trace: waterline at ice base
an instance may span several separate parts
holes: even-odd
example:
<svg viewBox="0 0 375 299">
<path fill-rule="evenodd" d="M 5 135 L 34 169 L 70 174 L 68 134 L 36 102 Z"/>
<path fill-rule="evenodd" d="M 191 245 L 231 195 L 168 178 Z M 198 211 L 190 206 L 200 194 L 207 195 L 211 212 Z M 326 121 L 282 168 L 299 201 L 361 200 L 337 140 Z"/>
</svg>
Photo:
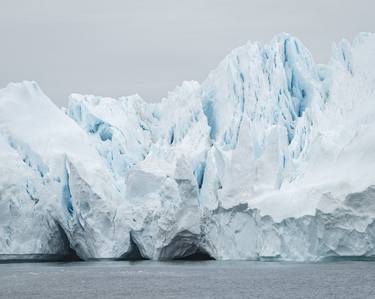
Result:
<svg viewBox="0 0 375 299">
<path fill-rule="evenodd" d="M 115 99 L 90 95 L 71 95 L 67 108 L 59 108 L 45 95 L 35 82 L 11 83 L 0 91 L 0 257 L 29 256 L 76 256 L 83 260 L 99 258 L 168 260 L 200 256 L 220 260 L 260 260 L 315 261 L 334 258 L 357 258 L 372 259 L 375 255 L 375 34 L 361 33 L 352 43 L 344 40 L 334 45 L 330 62 L 325 65 L 316 64 L 309 52 L 299 40 L 287 34 L 279 34 L 269 44 L 249 43 L 232 51 L 203 82 L 184 82 L 159 103 L 148 103 L 137 95 Z"/>
</svg>

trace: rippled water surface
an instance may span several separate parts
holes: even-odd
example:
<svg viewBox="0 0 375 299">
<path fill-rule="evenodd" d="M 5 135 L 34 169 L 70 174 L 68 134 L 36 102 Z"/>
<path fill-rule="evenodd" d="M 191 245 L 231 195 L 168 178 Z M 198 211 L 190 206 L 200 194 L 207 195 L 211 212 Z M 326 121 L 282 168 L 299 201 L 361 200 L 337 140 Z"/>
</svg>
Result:
<svg viewBox="0 0 375 299">
<path fill-rule="evenodd" d="M 190 262 L 181 261 L 177 262 L 152 262 L 148 261 L 136 262 L 108 261 L 97 262 L 45 263 L 16 263 L 0 264 L 0 298 L 159 298 L 375 298 L 375 262 L 353 262 L 301 263 L 208 261 Z"/>
</svg>

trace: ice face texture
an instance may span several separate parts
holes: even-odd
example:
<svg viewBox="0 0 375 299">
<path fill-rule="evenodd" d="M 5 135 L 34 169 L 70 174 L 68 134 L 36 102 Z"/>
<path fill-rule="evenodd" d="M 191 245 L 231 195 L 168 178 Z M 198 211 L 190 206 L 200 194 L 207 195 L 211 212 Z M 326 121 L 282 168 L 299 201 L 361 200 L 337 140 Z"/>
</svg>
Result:
<svg viewBox="0 0 375 299">
<path fill-rule="evenodd" d="M 68 254 L 72 249 L 82 258 L 124 258 L 173 259 L 204 253 L 216 259 L 256 259 L 313 260 L 336 257 L 375 257 L 375 35 L 362 33 L 351 44 L 345 40 L 334 46 L 331 60 L 328 65 L 317 65 L 308 51 L 299 40 L 287 34 L 278 35 L 267 45 L 249 43 L 232 51 L 202 83 L 184 82 L 159 103 L 149 105 L 137 95 L 116 99 L 72 94 L 67 109 L 61 110 L 48 99 L 34 82 L 12 83 L 0 91 L 0 254 Z"/>
</svg>

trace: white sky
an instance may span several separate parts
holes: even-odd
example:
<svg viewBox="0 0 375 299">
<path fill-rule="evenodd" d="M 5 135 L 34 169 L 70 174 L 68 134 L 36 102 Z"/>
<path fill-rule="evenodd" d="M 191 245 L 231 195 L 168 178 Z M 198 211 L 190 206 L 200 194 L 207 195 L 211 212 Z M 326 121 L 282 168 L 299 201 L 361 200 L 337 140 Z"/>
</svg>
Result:
<svg viewBox="0 0 375 299">
<path fill-rule="evenodd" d="M 157 101 L 184 80 L 204 80 L 207 75 L 231 49 L 243 44 L 248 40 L 267 42 L 277 33 L 288 32 L 300 38 L 309 49 L 318 62 L 326 62 L 330 54 L 331 43 L 344 37 L 351 39 L 361 31 L 375 31 L 375 0 L 369 0 L 186 0 L 50 0 L 0 0 L 0 87 L 5 86 L 9 81 L 36 80 L 49 97 L 59 105 L 65 105 L 69 94 L 73 92 L 111 96 L 115 97 L 137 93 L 149 101 Z"/>
</svg>

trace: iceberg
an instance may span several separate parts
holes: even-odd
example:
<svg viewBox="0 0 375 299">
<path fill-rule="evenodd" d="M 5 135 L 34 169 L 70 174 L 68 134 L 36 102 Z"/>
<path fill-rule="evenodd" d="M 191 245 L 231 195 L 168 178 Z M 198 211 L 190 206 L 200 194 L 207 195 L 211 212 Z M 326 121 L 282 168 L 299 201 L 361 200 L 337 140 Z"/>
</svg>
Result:
<svg viewBox="0 0 375 299">
<path fill-rule="evenodd" d="M 67 108 L 60 109 L 45 95 L 35 82 L 12 83 L 0 90 L 0 258 L 15 255 L 76 255 L 85 260 L 100 258 L 164 260 L 201 257 L 217 259 L 254 260 L 275 259 L 279 260 L 308 261 L 345 257 L 375 258 L 375 104 L 375 34 L 362 33 L 351 43 L 345 40 L 333 45 L 331 61 L 327 65 L 316 64 L 311 54 L 297 38 L 284 33 L 274 37 L 269 44 L 249 43 L 232 51 L 203 82 L 184 82 L 159 103 L 146 103 L 138 94 L 117 99 L 89 95 L 71 94 Z"/>
</svg>

